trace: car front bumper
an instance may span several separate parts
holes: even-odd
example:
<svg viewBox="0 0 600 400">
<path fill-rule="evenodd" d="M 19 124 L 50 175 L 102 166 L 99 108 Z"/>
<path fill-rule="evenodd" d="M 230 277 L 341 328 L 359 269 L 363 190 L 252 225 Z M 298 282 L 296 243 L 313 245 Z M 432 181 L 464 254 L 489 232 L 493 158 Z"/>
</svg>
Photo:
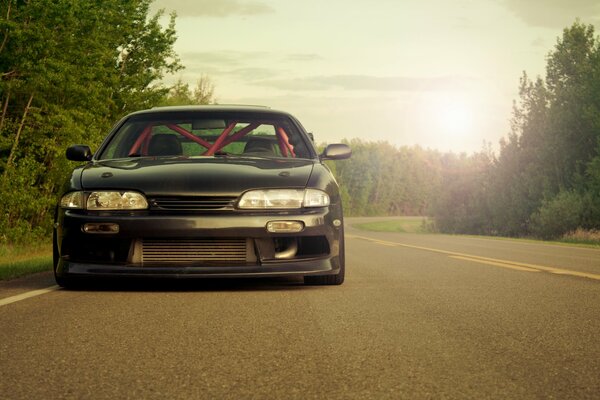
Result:
<svg viewBox="0 0 600 400">
<path fill-rule="evenodd" d="M 56 225 L 56 230 L 58 257 L 55 274 L 60 277 L 100 277 L 104 276 L 193 278 L 260 277 L 275 277 L 337 274 L 340 270 L 340 242 L 344 240 L 340 212 L 325 208 L 301 213 L 239 213 L 210 215 L 154 215 L 150 213 L 90 213 L 72 210 L 60 210 Z M 248 258 L 242 261 L 214 260 L 180 261 L 175 255 L 171 262 L 168 251 L 160 262 L 147 262 L 139 250 L 144 241 L 161 240 L 170 243 L 194 240 L 216 240 L 236 238 L 248 241 Z M 305 228 L 299 233 L 269 233 L 265 226 L 272 221 L 301 221 Z M 270 248 L 286 242 L 295 243 L 300 249 L 291 257 L 281 259 L 276 257 L 276 251 Z M 85 233 L 82 226 L 89 224 L 118 224 L 118 233 Z"/>
<path fill-rule="evenodd" d="M 138 277 L 171 278 L 226 278 L 277 277 L 338 274 L 340 270 L 339 265 L 335 266 L 331 259 L 325 260 L 317 260 L 274 263 L 270 265 L 252 266 L 244 266 L 208 265 L 160 267 L 155 266 L 149 267 L 141 267 L 137 265 L 125 265 L 103 264 L 71 262 L 63 260 L 59 265 L 57 276 L 100 277 L 118 276 L 131 278 Z"/>
</svg>

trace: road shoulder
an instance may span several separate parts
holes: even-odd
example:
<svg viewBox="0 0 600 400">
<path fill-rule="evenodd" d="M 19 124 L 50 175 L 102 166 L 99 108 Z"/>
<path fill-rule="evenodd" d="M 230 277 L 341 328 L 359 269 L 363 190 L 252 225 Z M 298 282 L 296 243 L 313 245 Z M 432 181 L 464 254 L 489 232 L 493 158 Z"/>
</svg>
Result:
<svg viewBox="0 0 600 400">
<path fill-rule="evenodd" d="M 36 290 L 43 289 L 56 285 L 53 275 L 51 271 L 46 271 L 44 272 L 32 274 L 10 280 L 0 281 L 0 300 L 3 299 Z"/>
</svg>

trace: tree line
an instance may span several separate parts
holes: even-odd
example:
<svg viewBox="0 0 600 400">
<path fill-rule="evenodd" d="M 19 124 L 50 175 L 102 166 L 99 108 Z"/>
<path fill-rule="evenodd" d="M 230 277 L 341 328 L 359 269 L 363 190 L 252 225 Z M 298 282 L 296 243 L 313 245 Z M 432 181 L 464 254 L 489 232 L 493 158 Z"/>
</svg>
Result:
<svg viewBox="0 0 600 400">
<path fill-rule="evenodd" d="M 469 157 L 470 172 L 456 175 L 446 173 L 442 179 L 443 191 L 433 209 L 433 215 L 439 228 L 446 232 L 556 238 L 575 229 L 600 230 L 600 39 L 595 35 L 593 26 L 577 22 L 564 30 L 553 50 L 547 55 L 546 76 L 533 79 L 524 74 L 520 81 L 519 99 L 515 102 L 510 134 L 503 140 L 498 156 L 482 153 Z"/>
<path fill-rule="evenodd" d="M 354 153 L 350 160 L 337 163 L 334 168 L 344 191 L 346 209 L 350 215 L 395 215 L 399 214 L 428 215 L 434 218 L 435 225 L 441 232 L 512 236 L 532 236 L 551 239 L 577 229 L 600 230 L 600 39 L 595 35 L 593 26 L 577 22 L 564 30 L 553 49 L 547 56 L 546 76 L 531 79 L 524 72 L 519 84 L 519 97 L 514 103 L 510 134 L 501 140 L 498 154 L 486 149 L 471 155 L 446 154 L 418 148 L 396 148 L 386 143 L 350 142 Z"/>
<path fill-rule="evenodd" d="M 64 158 L 65 148 L 74 143 L 85 143 L 96 147 L 117 120 L 129 112 L 158 105 L 203 104 L 214 102 L 214 88 L 207 77 L 201 76 L 195 89 L 180 81 L 170 87 L 162 84 L 162 78 L 183 68 L 173 48 L 176 39 L 175 16 L 171 15 L 167 27 L 160 25 L 161 14 L 149 15 L 150 0 L 6 0 L 0 7 L 0 243 L 12 243 L 48 236 L 61 183 L 73 166 Z M 447 153 L 416 147 L 396 147 L 384 142 L 371 142 L 354 139 L 346 142 L 354 149 L 352 159 L 329 163 L 341 186 L 346 215 L 427 215 L 433 217 L 437 228 L 442 232 L 521 236 L 556 237 L 572 229 L 600 229 L 600 59 L 600 41 L 595 35 L 593 26 L 576 23 L 566 29 L 547 58 L 546 77 L 533 79 L 524 74 L 520 82 L 520 96 L 515 102 L 510 134 L 501 142 L 498 154 L 487 149 L 471 155 Z"/>
<path fill-rule="evenodd" d="M 427 215 L 432 207 L 433 194 L 441 186 L 441 168 L 455 155 L 414 147 L 396 147 L 386 142 L 370 142 L 357 139 L 345 141 L 352 149 L 352 158 L 338 162 L 330 163 L 331 168 L 340 186 L 345 215 L 354 216 L 413 215 Z"/>
<path fill-rule="evenodd" d="M 213 93 L 212 83 L 205 77 L 201 78 L 195 90 L 179 81 L 173 88 L 161 83 L 162 78 L 183 68 L 173 47 L 176 40 L 175 15 L 171 15 L 167 26 L 163 27 L 159 21 L 163 14 L 149 15 L 150 0 L 25 0 L 4 0 L 0 5 L 0 242 L 13 242 L 48 235 L 59 187 L 72 166 L 64 157 L 65 148 L 74 143 L 85 143 L 96 147 L 116 121 L 129 112 L 159 105 L 210 103 Z"/>
</svg>

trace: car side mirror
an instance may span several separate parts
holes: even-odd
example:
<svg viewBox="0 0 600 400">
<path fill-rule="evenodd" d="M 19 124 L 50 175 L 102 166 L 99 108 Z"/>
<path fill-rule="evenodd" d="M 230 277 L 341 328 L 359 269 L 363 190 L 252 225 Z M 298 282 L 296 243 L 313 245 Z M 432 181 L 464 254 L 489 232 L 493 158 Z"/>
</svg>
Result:
<svg viewBox="0 0 600 400">
<path fill-rule="evenodd" d="M 339 160 L 346 159 L 351 157 L 352 151 L 348 145 L 339 143 L 340 144 L 332 144 L 328 145 L 320 156 L 322 160 Z"/>
<path fill-rule="evenodd" d="M 66 153 L 66 159 L 73 161 L 89 161 L 92 159 L 93 155 L 88 145 L 74 145 L 67 148 Z"/>
</svg>

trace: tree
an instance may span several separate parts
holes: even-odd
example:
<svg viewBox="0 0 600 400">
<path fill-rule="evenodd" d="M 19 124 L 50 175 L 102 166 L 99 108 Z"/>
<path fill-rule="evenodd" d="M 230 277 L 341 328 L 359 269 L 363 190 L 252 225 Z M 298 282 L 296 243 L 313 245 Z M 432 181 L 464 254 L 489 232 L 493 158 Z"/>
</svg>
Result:
<svg viewBox="0 0 600 400">
<path fill-rule="evenodd" d="M 434 198 L 439 191 L 441 180 L 440 158 L 443 156 L 433 151 L 426 151 L 418 147 L 405 147 L 397 148 L 386 142 L 365 142 L 358 139 L 354 139 L 348 142 L 353 152 L 352 158 L 339 162 L 335 162 L 332 169 L 341 187 L 345 213 L 351 215 L 425 215 L 429 210 Z"/>
<path fill-rule="evenodd" d="M 515 102 L 510 135 L 502 140 L 499 154 L 483 174 L 473 173 L 473 168 L 480 168 L 467 159 L 461 164 L 460 177 L 448 185 L 448 193 L 440 197 L 436 215 L 441 228 L 448 231 L 475 233 L 486 232 L 503 235 L 518 236 L 531 234 L 546 238 L 559 236 L 577 227 L 597 230 L 600 225 L 600 174 L 598 170 L 600 160 L 600 41 L 594 34 L 594 27 L 576 22 L 564 30 L 553 51 L 548 55 L 546 78 L 530 80 L 525 73 L 520 81 L 519 100 Z M 457 191 L 465 194 L 462 199 L 456 196 Z"/>
<path fill-rule="evenodd" d="M 165 96 L 159 105 L 169 106 L 186 105 L 203 105 L 215 103 L 214 92 L 214 85 L 206 75 L 202 75 L 198 81 L 194 90 L 190 89 L 189 84 L 184 83 L 180 78 Z"/>
<path fill-rule="evenodd" d="M 148 18 L 149 0 L 39 0 L 33 1 L 9 0 L 0 3 L 0 165 L 0 214 L 0 231 L 7 233 L 6 240 L 22 237 L 32 229 L 48 232 L 50 212 L 61 181 L 70 167 L 63 155 L 65 147 L 74 143 L 87 143 L 93 146 L 100 142 L 112 123 L 130 110 L 156 105 L 168 90 L 159 81 L 165 74 L 176 71 L 181 67 L 173 48 L 176 39 L 173 14 L 167 28 L 162 28 L 159 22 L 160 14 Z"/>
<path fill-rule="evenodd" d="M 552 158 L 557 184 L 560 189 L 569 189 L 575 182 L 576 176 L 583 174 L 586 164 L 595 156 L 597 140 L 600 136 L 600 98 L 597 91 L 600 87 L 598 80 L 600 65 L 599 61 L 600 41 L 594 35 L 593 25 L 586 26 L 577 21 L 571 27 L 564 29 L 562 37 L 558 39 L 555 49 L 548 57 L 546 82 L 552 96 L 549 112 L 551 120 L 547 132 L 548 145 L 547 150 Z"/>
<path fill-rule="evenodd" d="M 160 82 L 165 73 L 174 73 L 182 68 L 178 57 L 173 48 L 176 39 L 175 22 L 175 14 L 171 14 L 168 27 L 163 30 L 159 22 L 162 11 L 148 19 L 149 6 L 152 0 L 143 0 L 134 2 L 135 6 L 130 8 L 128 18 L 122 20 L 123 31 L 121 33 L 124 39 L 119 42 L 116 68 L 118 72 L 118 86 L 119 90 L 115 92 L 116 101 L 121 113 L 126 113 L 137 110 L 151 107 L 159 103 L 168 91 Z"/>
</svg>

